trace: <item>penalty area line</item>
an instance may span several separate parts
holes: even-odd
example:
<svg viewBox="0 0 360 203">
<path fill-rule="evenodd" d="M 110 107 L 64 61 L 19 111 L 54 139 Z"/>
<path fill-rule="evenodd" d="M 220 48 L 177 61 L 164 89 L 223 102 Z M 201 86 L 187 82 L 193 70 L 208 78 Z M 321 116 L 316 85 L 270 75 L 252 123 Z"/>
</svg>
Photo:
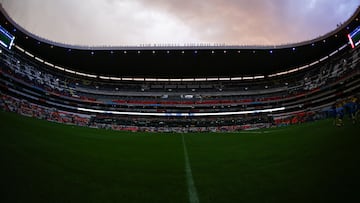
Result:
<svg viewBox="0 0 360 203">
<path fill-rule="evenodd" d="M 183 147 L 185 162 L 185 169 L 187 184 L 188 189 L 189 201 L 191 203 L 199 203 L 199 199 L 197 193 L 197 192 L 193 178 L 189 159 L 186 145 L 184 137 L 184 135 L 182 135 L 182 139 Z"/>
</svg>

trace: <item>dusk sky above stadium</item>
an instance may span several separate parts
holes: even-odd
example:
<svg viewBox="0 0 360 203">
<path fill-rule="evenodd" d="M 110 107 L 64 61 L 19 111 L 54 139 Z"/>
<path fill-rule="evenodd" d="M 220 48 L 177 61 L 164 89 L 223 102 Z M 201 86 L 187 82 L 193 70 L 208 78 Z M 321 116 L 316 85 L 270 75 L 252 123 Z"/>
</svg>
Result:
<svg viewBox="0 0 360 203">
<path fill-rule="evenodd" d="M 298 42 L 312 39 L 336 29 L 337 25 L 346 21 L 354 12 L 360 4 L 360 0 L 197 0 L 99 0 L 0 0 L 4 9 L 15 21 L 30 32 L 47 39 L 58 42 L 75 45 L 104 46 L 110 45 L 115 46 L 135 46 L 143 44 L 167 44 L 184 45 L 190 43 L 201 43 L 235 45 L 275 45 Z"/>
</svg>

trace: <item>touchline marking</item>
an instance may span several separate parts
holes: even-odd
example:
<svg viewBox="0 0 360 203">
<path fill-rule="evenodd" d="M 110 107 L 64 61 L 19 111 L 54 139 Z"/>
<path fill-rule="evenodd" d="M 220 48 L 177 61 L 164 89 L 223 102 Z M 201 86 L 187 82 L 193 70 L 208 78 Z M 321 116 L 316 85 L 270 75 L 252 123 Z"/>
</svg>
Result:
<svg viewBox="0 0 360 203">
<path fill-rule="evenodd" d="M 280 132 L 285 130 L 281 129 L 272 129 L 274 130 L 255 131 L 247 130 L 241 131 L 231 132 L 227 132 L 230 134 L 268 134 Z"/>
<path fill-rule="evenodd" d="M 191 168 L 189 159 L 185 142 L 184 135 L 182 135 L 182 140 L 184 152 L 185 164 L 185 168 L 187 183 L 189 198 L 189 202 L 192 203 L 199 203 L 199 199 L 197 193 L 197 192 L 193 178 Z"/>
</svg>

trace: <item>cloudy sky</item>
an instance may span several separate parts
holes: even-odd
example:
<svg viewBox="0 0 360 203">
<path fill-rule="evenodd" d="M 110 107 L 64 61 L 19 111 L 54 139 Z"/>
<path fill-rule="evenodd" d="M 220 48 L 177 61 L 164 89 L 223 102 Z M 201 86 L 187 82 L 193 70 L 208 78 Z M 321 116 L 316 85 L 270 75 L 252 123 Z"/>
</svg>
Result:
<svg viewBox="0 0 360 203">
<path fill-rule="evenodd" d="M 360 4 L 360 0 L 0 0 L 4 8 L 15 21 L 29 31 L 37 35 L 50 40 L 75 45 L 85 45 L 98 46 L 107 45 L 120 46 L 125 45 L 134 46 L 144 44 L 158 44 L 169 43 L 181 45 L 188 43 L 203 43 L 237 45 L 275 45 L 312 39 L 335 29 L 338 24 L 347 20 Z"/>
</svg>

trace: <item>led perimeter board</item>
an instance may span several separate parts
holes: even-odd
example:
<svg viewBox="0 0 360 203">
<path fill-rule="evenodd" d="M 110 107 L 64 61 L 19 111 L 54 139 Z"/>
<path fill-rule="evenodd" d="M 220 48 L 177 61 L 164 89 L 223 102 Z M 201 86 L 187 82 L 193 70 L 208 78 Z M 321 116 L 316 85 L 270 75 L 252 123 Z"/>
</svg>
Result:
<svg viewBox="0 0 360 203">
<path fill-rule="evenodd" d="M 360 44 L 360 26 L 359 26 L 349 34 L 348 35 L 349 40 L 352 48 L 354 48 Z"/>
<path fill-rule="evenodd" d="M 12 46 L 14 41 L 15 37 L 12 35 L 6 30 L 1 26 L 0 27 L 0 44 L 6 48 L 11 49 Z"/>
</svg>

